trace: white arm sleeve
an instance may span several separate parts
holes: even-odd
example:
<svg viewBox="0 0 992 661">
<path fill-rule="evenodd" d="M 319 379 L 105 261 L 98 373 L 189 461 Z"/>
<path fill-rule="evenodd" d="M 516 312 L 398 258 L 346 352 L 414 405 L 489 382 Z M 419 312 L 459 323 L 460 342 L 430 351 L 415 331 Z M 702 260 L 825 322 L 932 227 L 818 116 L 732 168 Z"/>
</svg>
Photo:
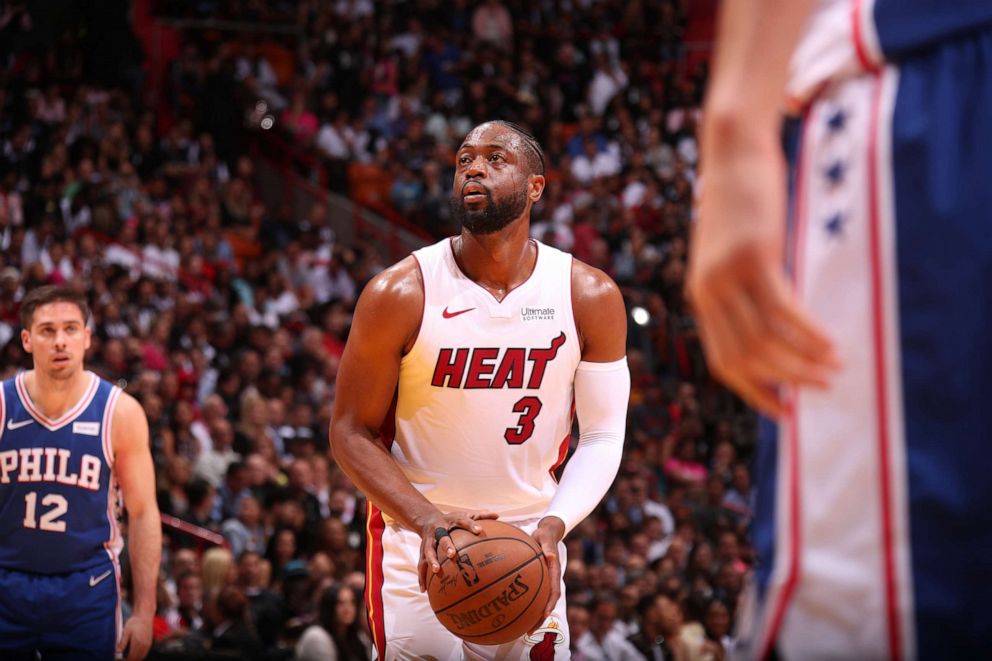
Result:
<svg viewBox="0 0 992 661">
<path fill-rule="evenodd" d="M 544 516 L 556 516 L 565 523 L 566 534 L 592 512 L 604 496 L 615 478 L 621 462 L 630 388 L 630 377 L 626 358 L 607 363 L 580 362 L 574 377 L 574 394 L 580 434 L 577 448 L 565 468 L 557 490 Z"/>
</svg>

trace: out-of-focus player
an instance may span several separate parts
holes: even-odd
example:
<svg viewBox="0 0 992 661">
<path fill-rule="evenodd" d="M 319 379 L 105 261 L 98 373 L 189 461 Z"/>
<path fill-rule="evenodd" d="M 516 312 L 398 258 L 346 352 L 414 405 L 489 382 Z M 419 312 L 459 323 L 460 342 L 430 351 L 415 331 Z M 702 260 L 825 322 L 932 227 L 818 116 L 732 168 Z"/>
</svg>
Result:
<svg viewBox="0 0 992 661">
<path fill-rule="evenodd" d="M 718 47 L 702 128 L 702 186 L 688 285 L 713 371 L 754 405 L 779 419 L 778 427 L 768 426 L 758 452 L 759 506 L 753 536 L 760 555 L 749 616 L 743 620 L 744 658 L 765 658 L 775 653 L 788 659 L 975 658 L 987 656 L 992 637 L 985 603 L 992 586 L 992 481 L 988 476 L 992 453 L 985 406 L 992 389 L 992 308 L 987 303 L 992 273 L 992 121 L 992 4 L 984 0 L 821 0 L 735 0 L 723 4 Z M 802 116 L 788 171 L 781 147 L 781 107 L 784 100 Z"/>
<path fill-rule="evenodd" d="M 447 531 L 455 526 L 478 532 L 476 520 L 498 516 L 533 534 L 548 560 L 553 589 L 542 630 L 556 642 L 556 658 L 567 658 L 569 648 L 561 572 L 564 550 L 561 538 L 596 506 L 613 480 L 621 457 L 630 379 L 625 357 L 626 316 L 620 291 L 607 275 L 529 237 L 529 215 L 545 186 L 542 150 L 532 136 L 512 124 L 495 120 L 472 129 L 457 152 L 452 207 L 463 228 L 461 234 L 418 251 L 376 277 L 361 295 L 339 373 L 330 440 L 336 460 L 369 498 L 368 605 L 378 658 L 524 658 L 531 639 L 492 648 L 466 643 L 452 635 L 436 620 L 423 591 L 429 573 L 439 571 L 438 558 L 455 554 Z M 580 442 L 557 485 L 553 473 L 565 459 L 574 410 L 578 414 Z"/>
<path fill-rule="evenodd" d="M 156 502 L 146 416 L 136 400 L 83 368 L 84 354 L 90 343 L 89 311 L 84 297 L 69 287 L 46 286 L 28 292 L 21 305 L 22 345 L 32 356 L 34 368 L 2 383 L 0 395 L 0 658 L 12 659 L 89 659 L 104 661 L 126 651 L 126 659 L 142 659 L 150 648 L 161 547 L 160 518 Z M 133 613 L 122 630 L 119 555 L 123 542 L 117 519 L 120 495 L 128 512 L 129 554 L 133 579 Z"/>
</svg>

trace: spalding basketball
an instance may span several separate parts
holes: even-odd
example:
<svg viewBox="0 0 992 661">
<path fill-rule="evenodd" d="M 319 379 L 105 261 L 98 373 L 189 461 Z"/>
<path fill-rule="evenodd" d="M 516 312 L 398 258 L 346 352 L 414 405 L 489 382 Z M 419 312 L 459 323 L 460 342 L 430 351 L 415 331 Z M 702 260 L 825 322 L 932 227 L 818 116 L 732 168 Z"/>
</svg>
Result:
<svg viewBox="0 0 992 661">
<path fill-rule="evenodd" d="M 551 588 L 545 561 L 535 540 L 519 528 L 494 520 L 481 520 L 482 533 L 476 535 L 461 529 L 452 529 L 450 536 L 457 550 L 456 558 L 444 558 L 440 563 L 440 573 L 429 575 L 427 591 L 431 607 L 442 624 L 450 631 L 466 641 L 486 645 L 497 645 L 513 641 L 540 624 Z"/>
</svg>

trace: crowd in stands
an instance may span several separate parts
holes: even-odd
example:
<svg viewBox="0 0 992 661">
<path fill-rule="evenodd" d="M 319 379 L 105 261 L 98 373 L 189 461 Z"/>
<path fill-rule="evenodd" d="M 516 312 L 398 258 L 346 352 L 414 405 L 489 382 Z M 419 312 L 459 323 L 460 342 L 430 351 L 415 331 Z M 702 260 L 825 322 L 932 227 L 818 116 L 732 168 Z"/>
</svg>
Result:
<svg viewBox="0 0 992 661">
<path fill-rule="evenodd" d="M 19 342 L 18 304 L 26 291 L 45 283 L 69 283 L 87 292 L 94 313 L 89 369 L 122 385 L 141 402 L 149 418 L 161 513 L 224 536 L 222 547 L 167 526 L 155 630 L 157 658 L 365 658 L 370 648 L 364 605 L 365 500 L 329 457 L 327 435 L 337 370 L 356 297 L 371 276 L 399 257 L 369 239 L 336 240 L 328 205 L 317 202 L 303 215 L 263 203 L 252 142 L 277 134 L 301 158 L 330 169 L 330 185 L 349 195 L 357 184 L 350 171 L 386 177 L 389 211 L 437 237 L 456 232 L 448 210 L 454 151 L 469 127 L 491 118 L 511 119 L 530 129 L 545 147 L 549 185 L 533 216 L 532 235 L 610 273 L 621 286 L 631 315 L 628 356 L 633 382 L 625 456 L 618 478 L 601 506 L 569 536 L 566 574 L 573 659 L 721 659 L 730 645 L 742 587 L 755 562 L 747 531 L 754 505 L 749 466 L 756 431 L 753 415 L 709 377 L 682 291 L 697 155 L 695 129 L 707 69 L 690 44 L 691 16 L 682 0 L 392 0 L 224 0 L 96 5 L 69 1 L 50 12 L 7 0 L 0 9 L 0 377 L 31 365 Z M 155 76 L 148 44 L 135 37 L 134 14 L 195 24 L 200 19 L 234 21 L 253 29 L 181 29 L 179 54 Z M 245 119 L 261 106 L 274 121 L 267 131 Z M 292 27 L 266 34 L 267 24 Z"/>
</svg>

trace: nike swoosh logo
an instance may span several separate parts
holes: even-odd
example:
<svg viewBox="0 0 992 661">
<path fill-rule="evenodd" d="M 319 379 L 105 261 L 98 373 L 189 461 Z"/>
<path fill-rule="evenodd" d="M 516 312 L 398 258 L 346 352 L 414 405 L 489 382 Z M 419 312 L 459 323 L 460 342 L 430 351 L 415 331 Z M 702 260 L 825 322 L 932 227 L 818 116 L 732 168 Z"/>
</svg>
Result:
<svg viewBox="0 0 992 661">
<path fill-rule="evenodd" d="M 13 420 L 8 420 L 7 429 L 12 431 L 23 427 L 33 423 L 35 421 L 32 419 L 29 419 L 14 423 Z"/>
<path fill-rule="evenodd" d="M 107 570 L 107 571 L 97 576 L 91 576 L 89 579 L 89 586 L 94 587 L 113 573 L 113 570 Z"/>
<path fill-rule="evenodd" d="M 475 307 L 462 310 L 454 312 L 449 312 L 446 306 L 442 313 L 443 318 L 449 319 L 476 309 Z"/>
</svg>

